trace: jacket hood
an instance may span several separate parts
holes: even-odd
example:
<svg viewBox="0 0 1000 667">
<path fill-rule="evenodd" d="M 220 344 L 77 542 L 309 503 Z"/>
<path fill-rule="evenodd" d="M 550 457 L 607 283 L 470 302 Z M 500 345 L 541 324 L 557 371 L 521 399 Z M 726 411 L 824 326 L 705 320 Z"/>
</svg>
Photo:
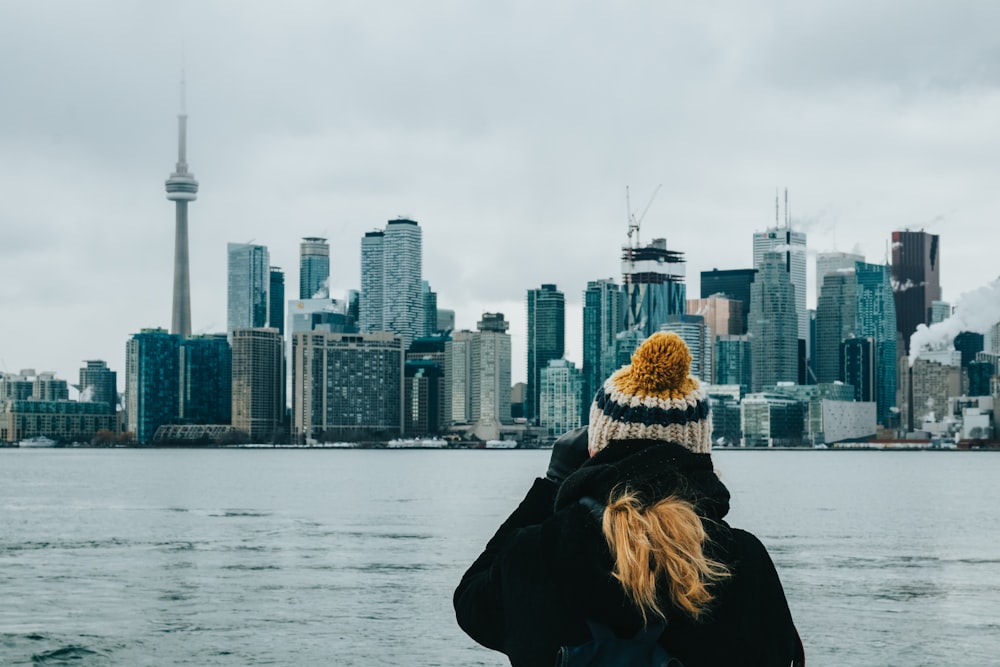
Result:
<svg viewBox="0 0 1000 667">
<path fill-rule="evenodd" d="M 728 511 L 730 494 L 715 474 L 710 455 L 693 453 L 678 444 L 647 440 L 614 440 L 562 483 L 555 499 L 555 512 L 542 526 L 541 551 L 561 595 L 569 607 L 581 610 L 585 616 L 621 631 L 632 632 L 642 625 L 641 615 L 612 574 L 613 562 L 600 526 L 588 507 L 577 501 L 586 496 L 605 504 L 614 488 L 624 485 L 637 492 L 643 501 L 650 504 L 671 495 L 678 495 L 693 503 L 697 512 L 711 523 L 720 522 Z"/>
<path fill-rule="evenodd" d="M 613 440 L 564 481 L 557 494 L 554 509 L 558 511 L 588 495 L 604 504 L 616 487 L 625 486 L 638 493 L 645 504 L 650 504 L 671 495 L 678 495 L 692 502 L 700 514 L 710 520 L 719 521 L 729 512 L 730 492 L 716 476 L 710 454 L 696 454 L 679 444 L 652 440 Z"/>
</svg>

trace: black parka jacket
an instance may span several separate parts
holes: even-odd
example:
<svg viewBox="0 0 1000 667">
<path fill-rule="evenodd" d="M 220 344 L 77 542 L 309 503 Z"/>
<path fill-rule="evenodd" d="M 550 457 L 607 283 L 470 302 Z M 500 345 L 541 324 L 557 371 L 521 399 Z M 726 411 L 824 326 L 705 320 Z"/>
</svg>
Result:
<svg viewBox="0 0 1000 667">
<path fill-rule="evenodd" d="M 673 443 L 634 440 L 612 442 L 559 485 L 545 479 L 537 479 L 517 509 L 503 524 L 462 579 L 453 597 L 458 624 L 478 643 L 506 654 L 514 667 L 552 667 L 560 646 L 582 644 L 591 638 L 586 621 L 595 620 L 628 637 L 642 627 L 642 617 L 611 573 L 613 562 L 601 529 L 588 507 L 578 500 L 586 496 L 606 503 L 612 490 L 622 483 L 638 493 L 647 505 L 673 494 L 693 502 L 711 539 L 707 555 L 728 565 L 733 576 L 712 587 L 715 597 L 707 613 L 698 622 L 663 603 L 668 625 L 659 642 L 687 667 L 789 667 L 802 650 L 777 573 L 764 546 L 750 533 L 729 527 L 723 519 L 729 508 L 729 492 L 715 474 L 709 454 L 695 454 Z"/>
</svg>

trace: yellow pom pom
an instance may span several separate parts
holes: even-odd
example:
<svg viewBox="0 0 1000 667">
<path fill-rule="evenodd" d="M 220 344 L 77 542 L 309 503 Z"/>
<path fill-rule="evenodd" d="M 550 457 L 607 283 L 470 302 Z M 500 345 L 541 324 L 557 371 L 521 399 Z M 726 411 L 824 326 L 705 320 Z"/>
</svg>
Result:
<svg viewBox="0 0 1000 667">
<path fill-rule="evenodd" d="M 681 398 L 695 389 L 696 384 L 689 376 L 692 356 L 685 342 L 675 332 L 656 332 L 644 341 L 632 356 L 632 363 L 627 373 L 623 373 L 617 378 L 615 383 L 618 389 L 628 394 L 645 397 L 652 395 L 666 399 Z"/>
</svg>

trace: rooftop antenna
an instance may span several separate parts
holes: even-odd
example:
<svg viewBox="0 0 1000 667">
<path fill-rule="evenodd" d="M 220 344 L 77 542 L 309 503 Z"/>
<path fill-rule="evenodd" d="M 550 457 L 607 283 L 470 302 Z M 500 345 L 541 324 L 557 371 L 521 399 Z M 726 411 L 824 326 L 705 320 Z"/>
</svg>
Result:
<svg viewBox="0 0 1000 667">
<path fill-rule="evenodd" d="M 779 227 L 779 189 L 780 188 L 776 187 L 775 200 L 775 228 Z"/>
<path fill-rule="evenodd" d="M 790 216 L 788 208 L 788 190 L 786 186 L 784 190 L 785 206 L 785 215 L 786 229 L 790 229 Z"/>
</svg>

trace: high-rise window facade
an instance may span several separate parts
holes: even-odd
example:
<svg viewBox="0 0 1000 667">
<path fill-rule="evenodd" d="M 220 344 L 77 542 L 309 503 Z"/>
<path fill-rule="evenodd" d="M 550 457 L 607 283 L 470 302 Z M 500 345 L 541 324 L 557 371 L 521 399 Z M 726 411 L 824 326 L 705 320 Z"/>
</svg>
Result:
<svg viewBox="0 0 1000 667">
<path fill-rule="evenodd" d="M 749 328 L 753 374 L 752 381 L 752 391 L 757 392 L 781 382 L 796 382 L 798 378 L 798 334 L 795 291 L 787 266 L 786 252 L 770 252 L 763 254 L 756 278 L 751 290 L 751 306 Z"/>
<path fill-rule="evenodd" d="M 547 366 L 549 361 L 562 358 L 565 350 L 565 295 L 553 284 L 544 284 L 538 289 L 529 290 L 527 294 L 527 375 L 528 379 L 526 409 L 526 416 L 531 423 L 538 422 L 541 370 Z"/>
<path fill-rule="evenodd" d="M 739 301 L 742 321 L 740 330 L 732 333 L 737 334 L 746 334 L 750 307 L 750 287 L 754 280 L 756 269 L 744 269 L 722 270 L 714 269 L 710 271 L 703 271 L 700 275 L 700 299 L 706 299 L 716 294 L 724 294 L 727 298 Z M 717 331 L 716 336 L 725 333 Z"/>
<path fill-rule="evenodd" d="M 906 231 L 892 231 L 892 281 L 897 319 L 897 329 L 902 335 L 905 354 L 910 353 L 910 339 L 918 324 L 929 324 L 931 316 L 931 303 L 941 299 L 940 273 L 940 249 L 939 236 L 920 231 Z"/>
<path fill-rule="evenodd" d="M 299 440 L 315 438 L 330 441 L 349 439 L 354 441 L 390 437 L 402 434 L 404 426 L 404 353 L 401 337 L 390 333 L 352 334 L 317 332 L 294 334 L 292 343 L 293 369 L 293 435 Z"/>
<path fill-rule="evenodd" d="M 548 437 L 554 438 L 581 425 L 581 403 L 582 375 L 573 363 L 564 359 L 550 360 L 540 375 L 539 425 L 545 429 Z"/>
<path fill-rule="evenodd" d="M 615 353 L 615 343 L 617 334 L 623 330 L 625 325 L 625 302 L 623 289 L 611 279 L 602 279 L 588 282 L 584 295 L 583 314 L 583 338 L 582 389 L 583 399 L 581 409 L 581 419 L 585 420 L 589 418 L 589 402 L 606 379 L 617 369 Z"/>
<path fill-rule="evenodd" d="M 329 288 L 328 284 L 330 275 L 329 256 L 329 247 L 325 238 L 317 237 L 304 237 L 300 246 L 300 252 L 299 299 L 307 299 L 329 297 Z"/>
<path fill-rule="evenodd" d="M 285 289 L 285 274 L 280 268 L 272 266 L 269 270 L 269 309 L 267 326 L 278 329 L 280 334 L 284 334 L 284 322 L 283 315 L 284 311 Z"/>
<path fill-rule="evenodd" d="M 797 327 L 797 338 L 808 341 L 809 333 L 809 318 L 806 306 L 807 276 L 806 233 L 795 231 L 787 227 L 775 227 L 753 235 L 754 268 L 760 269 L 766 253 L 780 253 L 784 268 L 788 274 L 790 282 L 795 287 L 795 299 L 794 303 Z"/>
<path fill-rule="evenodd" d="M 80 400 L 107 404 L 109 411 L 114 413 L 118 404 L 117 397 L 117 374 L 109 369 L 106 362 L 102 360 L 91 360 L 85 362 L 86 366 L 79 370 Z"/>
<path fill-rule="evenodd" d="M 387 331 L 401 335 L 406 348 L 416 338 L 424 335 L 425 305 L 423 294 L 422 267 L 422 233 L 417 221 L 402 218 L 388 221 L 385 231 L 367 233 L 362 241 L 361 276 L 361 332 Z"/>
<path fill-rule="evenodd" d="M 172 423 L 178 416 L 179 385 L 178 354 L 181 335 L 167 333 L 164 329 L 145 329 L 128 340 L 126 347 L 126 404 L 127 430 L 133 433 L 138 443 L 149 443 L 159 426 Z"/>
<path fill-rule="evenodd" d="M 236 329 L 232 333 L 232 426 L 246 433 L 255 442 L 267 442 L 280 439 L 284 412 L 282 368 L 283 362 L 282 339 L 277 330 L 270 328 L 253 328 L 249 329 Z"/>
<path fill-rule="evenodd" d="M 179 417 L 182 424 L 229 424 L 231 420 L 232 398 L 232 358 L 231 349 L 225 334 L 211 334 L 192 337 L 182 341 L 179 348 L 180 393 L 179 406 Z"/>
<path fill-rule="evenodd" d="M 626 328 L 640 330 L 645 338 L 656 332 L 671 314 L 684 314 L 686 309 L 685 262 L 683 252 L 667 250 L 666 239 L 658 238 L 646 247 L 636 248 L 629 246 L 623 247 L 622 256 L 623 285 L 626 296 Z"/>
<path fill-rule="evenodd" d="M 228 255 L 228 275 L 227 330 L 230 334 L 235 329 L 257 328 L 266 327 L 269 321 L 270 299 L 269 295 L 270 279 L 269 253 L 265 246 L 249 244 L 229 243 L 227 247 Z"/>
</svg>

